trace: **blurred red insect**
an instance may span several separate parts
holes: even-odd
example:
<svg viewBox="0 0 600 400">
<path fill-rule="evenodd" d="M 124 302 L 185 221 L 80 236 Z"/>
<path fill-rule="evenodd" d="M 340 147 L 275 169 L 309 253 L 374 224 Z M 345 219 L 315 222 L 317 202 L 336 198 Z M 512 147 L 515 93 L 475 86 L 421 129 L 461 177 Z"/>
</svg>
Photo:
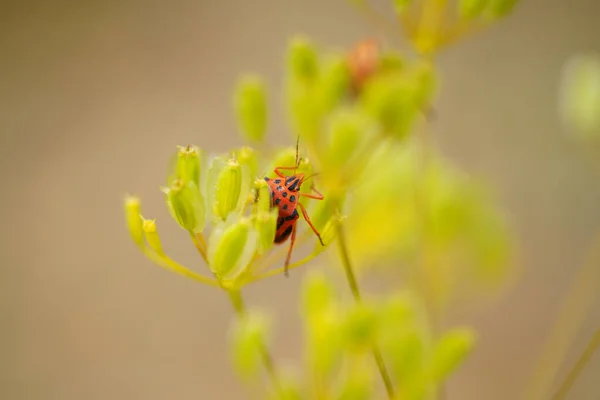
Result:
<svg viewBox="0 0 600 400">
<path fill-rule="evenodd" d="M 320 234 L 311 221 L 306 210 L 303 205 L 299 203 L 299 197 L 302 196 L 323 201 L 324 196 L 313 187 L 312 190 L 316 193 L 300 193 L 301 184 L 314 175 L 307 177 L 303 174 L 295 172 L 299 166 L 298 149 L 298 141 L 296 147 L 296 161 L 294 167 L 275 167 L 274 172 L 278 178 L 273 178 L 265 177 L 264 179 L 269 186 L 271 197 L 271 207 L 277 207 L 278 211 L 277 228 L 274 242 L 278 244 L 284 243 L 291 236 L 290 247 L 285 262 L 285 275 L 288 276 L 288 268 L 296 236 L 296 223 L 299 217 L 298 208 L 300 209 L 304 218 L 320 241 L 321 245 L 324 245 Z M 294 172 L 290 175 L 285 175 L 281 170 L 291 170 Z"/>
<path fill-rule="evenodd" d="M 353 89 L 356 92 L 360 91 L 367 80 L 375 74 L 379 68 L 381 60 L 381 54 L 380 47 L 377 41 L 373 39 L 364 39 L 354 45 L 347 57 L 347 61 L 351 77 Z"/>
</svg>

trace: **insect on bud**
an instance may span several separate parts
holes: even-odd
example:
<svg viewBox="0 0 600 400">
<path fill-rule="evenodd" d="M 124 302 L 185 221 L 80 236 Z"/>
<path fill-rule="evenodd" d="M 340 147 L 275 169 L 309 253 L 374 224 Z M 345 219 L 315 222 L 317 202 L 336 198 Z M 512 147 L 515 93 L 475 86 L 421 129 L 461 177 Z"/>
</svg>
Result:
<svg viewBox="0 0 600 400">
<path fill-rule="evenodd" d="M 212 233 L 209 242 L 209 263 L 214 274 L 219 278 L 223 278 L 227 279 L 233 272 L 238 273 L 244 269 L 249 264 L 256 249 L 256 233 L 252 228 L 249 219 L 243 219 L 230 225 L 215 229 Z"/>
<path fill-rule="evenodd" d="M 140 215 L 141 207 L 139 198 L 132 196 L 127 196 L 124 203 L 125 209 L 125 213 L 128 229 L 133 240 L 138 246 L 143 246 L 144 244 L 142 222 Z"/>
<path fill-rule="evenodd" d="M 234 99 L 234 106 L 239 128 L 244 138 L 250 141 L 259 142 L 263 140 L 266 131 L 267 119 L 267 102 L 264 84 L 259 77 L 249 75 L 242 78 L 238 84 Z"/>
<path fill-rule="evenodd" d="M 157 231 L 155 220 L 144 219 L 144 218 L 140 216 L 143 223 L 143 229 L 147 243 L 158 255 L 164 255 L 160 238 Z"/>
<path fill-rule="evenodd" d="M 182 180 L 185 183 L 191 181 L 198 185 L 200 184 L 200 178 L 201 166 L 199 154 L 199 149 L 195 146 L 188 145 L 187 147 L 179 146 L 178 147 L 176 170 L 177 178 Z"/>
<path fill-rule="evenodd" d="M 236 210 L 239 202 L 242 184 L 242 170 L 240 164 L 234 160 L 230 160 L 220 172 L 217 179 L 214 209 L 214 213 L 224 221 L 232 211 Z"/>
<path fill-rule="evenodd" d="M 363 40 L 357 44 L 348 56 L 348 63 L 355 90 L 359 90 L 363 86 L 364 82 L 374 75 L 380 66 L 381 58 L 379 46 L 375 40 Z"/>
<path fill-rule="evenodd" d="M 164 188 L 163 191 L 166 196 L 166 203 L 172 216 L 179 224 L 183 228 L 189 231 L 196 232 L 202 231 L 204 227 L 205 217 L 204 201 L 196 184 L 192 181 L 185 183 L 182 179 L 175 180 L 170 188 Z"/>
</svg>

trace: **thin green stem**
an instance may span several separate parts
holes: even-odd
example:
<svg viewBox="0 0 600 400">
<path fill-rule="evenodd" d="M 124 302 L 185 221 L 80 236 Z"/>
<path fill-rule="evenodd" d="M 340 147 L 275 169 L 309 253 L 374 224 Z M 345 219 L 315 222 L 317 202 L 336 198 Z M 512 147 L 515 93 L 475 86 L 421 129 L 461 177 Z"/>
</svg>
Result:
<svg viewBox="0 0 600 400">
<path fill-rule="evenodd" d="M 159 255 L 147 246 L 142 246 L 141 249 L 145 256 L 160 266 L 164 268 L 168 269 L 193 280 L 200 283 L 215 287 L 220 287 L 219 283 L 215 280 L 209 278 L 195 272 L 185 267 L 164 255 Z"/>
<path fill-rule="evenodd" d="M 347 280 L 354 298 L 356 302 L 361 302 L 362 300 L 359 287 L 349 255 L 346 242 L 343 228 L 341 223 L 337 225 L 337 239 L 339 250 Z M 394 398 L 394 388 L 390 376 L 383 359 L 381 352 L 376 344 L 373 344 L 372 349 L 372 353 L 375 360 L 381 376 L 389 399 Z"/>
<path fill-rule="evenodd" d="M 259 350 L 266 372 L 276 388 L 279 392 L 280 386 L 278 376 L 273 358 L 265 344 L 261 341 Z M 229 296 L 236 314 L 240 320 L 245 318 L 247 314 L 247 310 L 239 289 L 229 289 L 227 292 Z"/>
<path fill-rule="evenodd" d="M 600 328 L 592 338 L 588 345 L 565 379 L 557 391 L 552 398 L 552 400 L 560 400 L 565 399 L 577 378 L 588 362 L 594 353 L 600 346 Z"/>
<path fill-rule="evenodd" d="M 280 267 L 255 276 L 252 276 L 244 280 L 244 284 L 251 283 L 267 278 L 272 276 L 281 274 L 285 271 L 286 267 Z M 309 255 L 303 259 L 294 263 L 290 264 L 286 269 L 289 270 L 296 268 L 305 264 L 311 260 L 319 254 L 318 252 L 314 252 Z"/>
<path fill-rule="evenodd" d="M 558 311 L 555 323 L 546 342 L 529 388 L 525 394 L 525 398 L 535 400 L 547 398 L 550 387 L 575 335 L 580 327 L 589 309 L 596 297 L 600 283 L 600 232 L 598 232 L 585 260 L 567 291 L 566 295 Z"/>
<path fill-rule="evenodd" d="M 208 266 L 207 252 L 207 248 L 206 241 L 203 234 L 201 233 L 195 233 L 191 231 L 189 232 L 190 236 L 196 248 L 203 259 L 206 263 Z"/>
</svg>

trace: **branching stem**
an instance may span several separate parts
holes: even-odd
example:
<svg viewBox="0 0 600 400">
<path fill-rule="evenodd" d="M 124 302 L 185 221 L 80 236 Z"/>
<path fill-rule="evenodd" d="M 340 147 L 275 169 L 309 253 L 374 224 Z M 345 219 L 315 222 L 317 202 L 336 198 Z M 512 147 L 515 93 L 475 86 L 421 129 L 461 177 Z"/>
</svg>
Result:
<svg viewBox="0 0 600 400">
<path fill-rule="evenodd" d="M 355 274 L 350 260 L 342 224 L 336 224 L 337 228 L 337 239 L 339 250 L 347 280 L 355 301 L 360 303 L 362 299 Z M 385 364 L 380 350 L 376 344 L 373 344 L 372 349 L 372 353 L 375 360 L 384 384 L 389 399 L 394 399 L 394 388 L 388 371 Z"/>
</svg>

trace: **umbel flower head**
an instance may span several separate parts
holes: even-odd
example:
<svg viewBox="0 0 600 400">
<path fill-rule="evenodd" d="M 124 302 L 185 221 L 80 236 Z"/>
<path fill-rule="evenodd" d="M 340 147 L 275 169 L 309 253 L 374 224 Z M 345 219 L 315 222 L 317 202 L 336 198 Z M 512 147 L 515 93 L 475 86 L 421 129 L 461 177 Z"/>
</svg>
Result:
<svg viewBox="0 0 600 400">
<path fill-rule="evenodd" d="M 308 40 L 296 37 L 291 43 L 288 52 L 287 100 L 294 127 L 294 136 L 301 139 L 301 148 L 285 148 L 267 155 L 248 145 L 208 157 L 207 152 L 193 145 L 178 147 L 168 174 L 167 183 L 162 189 L 169 212 L 178 225 L 186 231 L 214 277 L 203 279 L 217 285 L 236 287 L 282 271 L 270 267 L 282 263 L 285 252 L 274 244 L 278 230 L 289 218 L 306 218 L 315 232 L 320 232 L 324 245 L 315 242 L 314 250 L 305 258 L 290 264 L 289 269 L 299 266 L 322 252 L 334 239 L 348 190 L 356 181 L 380 140 L 387 137 L 403 140 L 410 126 L 433 93 L 431 70 L 416 64 L 385 62 L 398 56 L 381 50 L 382 59 L 360 76 L 360 84 L 353 82 L 352 65 L 353 59 L 345 54 L 320 54 Z M 265 138 L 268 126 L 265 86 L 261 78 L 254 75 L 247 75 L 240 79 L 234 95 L 233 108 L 242 137 L 251 144 L 260 145 Z M 138 234 L 139 202 L 129 199 L 127 205 L 129 226 L 137 245 L 162 266 L 175 264 L 156 243 L 158 236 L 156 225 L 145 220 L 146 231 Z M 274 171 L 280 167 L 279 174 L 303 174 L 307 181 L 297 189 L 296 212 L 283 213 L 272 200 L 272 189 L 265 184 L 264 177 L 282 179 Z M 289 242 L 298 246 L 316 238 L 305 226 L 296 222 Z M 323 201 L 317 202 L 310 198 L 322 198 L 314 192 L 318 184 L 325 195 Z M 399 113 L 404 116 L 400 121 L 394 116 Z"/>
</svg>

